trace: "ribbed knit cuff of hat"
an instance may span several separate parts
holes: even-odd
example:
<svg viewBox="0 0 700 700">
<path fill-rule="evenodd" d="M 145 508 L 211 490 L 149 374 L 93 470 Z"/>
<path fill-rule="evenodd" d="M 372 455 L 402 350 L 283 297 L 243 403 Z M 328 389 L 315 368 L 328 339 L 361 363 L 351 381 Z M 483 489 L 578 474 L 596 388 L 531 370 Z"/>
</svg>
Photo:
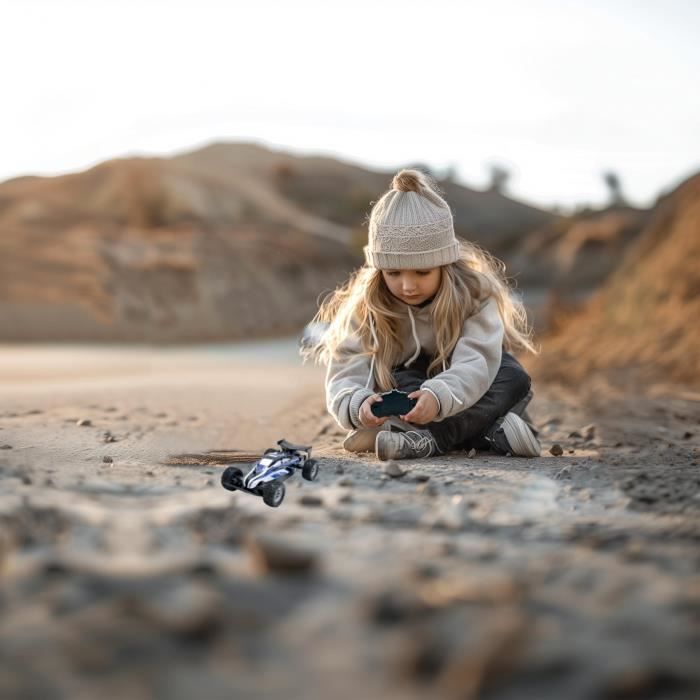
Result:
<svg viewBox="0 0 700 700">
<path fill-rule="evenodd" d="M 370 250 L 369 246 L 363 247 L 367 264 L 377 269 L 429 269 L 449 264 L 455 262 L 460 256 L 459 242 L 455 241 L 442 248 L 418 252 L 386 252 L 374 250 Z"/>
</svg>

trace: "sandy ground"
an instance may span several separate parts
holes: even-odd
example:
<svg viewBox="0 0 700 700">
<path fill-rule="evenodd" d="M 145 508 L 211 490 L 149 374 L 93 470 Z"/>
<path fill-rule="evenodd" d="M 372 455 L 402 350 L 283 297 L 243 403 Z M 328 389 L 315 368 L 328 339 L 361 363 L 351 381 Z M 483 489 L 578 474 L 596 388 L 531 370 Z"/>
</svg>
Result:
<svg viewBox="0 0 700 700">
<path fill-rule="evenodd" d="M 700 394 L 656 385 L 632 396 L 592 381 L 576 395 L 553 386 L 538 387 L 532 414 L 542 429 L 543 457 L 531 460 L 459 453 L 426 461 L 401 462 L 407 474 L 391 479 L 372 455 L 349 455 L 338 448 L 340 434 L 324 413 L 321 369 L 299 367 L 290 343 L 252 345 L 235 351 L 3 347 L 0 357 L 0 697 L 37 699 L 152 698 L 415 698 L 562 699 L 697 698 L 700 693 Z M 322 469 L 316 483 L 290 479 L 284 505 L 273 510 L 254 497 L 223 490 L 219 473 L 239 452 L 259 452 L 281 438 L 312 443 Z M 548 452 L 555 442 L 564 449 L 560 457 Z"/>
</svg>

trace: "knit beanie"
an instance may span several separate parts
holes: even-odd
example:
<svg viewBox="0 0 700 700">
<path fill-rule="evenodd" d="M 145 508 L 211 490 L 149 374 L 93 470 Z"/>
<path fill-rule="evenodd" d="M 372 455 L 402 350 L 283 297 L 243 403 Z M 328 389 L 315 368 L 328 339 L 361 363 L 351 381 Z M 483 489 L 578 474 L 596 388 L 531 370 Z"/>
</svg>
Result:
<svg viewBox="0 0 700 700">
<path fill-rule="evenodd" d="M 460 258 L 460 247 L 454 233 L 452 213 L 448 205 L 433 189 L 427 176 L 418 170 L 403 170 L 394 176 L 391 189 L 375 204 L 370 215 L 368 244 L 364 249 L 367 265 L 379 269 L 429 269 L 454 262 Z"/>
</svg>

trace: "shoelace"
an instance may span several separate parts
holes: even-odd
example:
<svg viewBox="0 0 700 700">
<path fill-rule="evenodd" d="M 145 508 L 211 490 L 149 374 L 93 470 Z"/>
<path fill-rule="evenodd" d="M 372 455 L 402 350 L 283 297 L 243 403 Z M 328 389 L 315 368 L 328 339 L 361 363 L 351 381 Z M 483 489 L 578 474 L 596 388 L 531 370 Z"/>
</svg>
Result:
<svg viewBox="0 0 700 700">
<path fill-rule="evenodd" d="M 406 431 L 408 432 L 402 433 L 413 449 L 419 452 L 423 450 L 427 447 L 430 447 L 432 443 L 432 437 L 430 436 L 423 435 L 415 431 Z"/>
</svg>

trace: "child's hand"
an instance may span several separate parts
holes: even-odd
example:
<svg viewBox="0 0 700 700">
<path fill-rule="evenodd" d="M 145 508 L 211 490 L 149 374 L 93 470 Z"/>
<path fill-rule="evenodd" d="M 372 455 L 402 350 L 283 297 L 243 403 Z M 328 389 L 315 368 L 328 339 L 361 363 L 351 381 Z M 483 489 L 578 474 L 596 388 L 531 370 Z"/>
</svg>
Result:
<svg viewBox="0 0 700 700">
<path fill-rule="evenodd" d="M 375 416 L 371 411 L 372 404 L 383 400 L 379 394 L 374 394 L 363 401 L 359 410 L 359 419 L 362 426 L 368 428 L 381 426 L 387 419 L 387 416 L 381 417 Z"/>
<path fill-rule="evenodd" d="M 426 424 L 432 422 L 439 412 L 439 405 L 435 397 L 432 393 L 422 390 L 418 390 L 408 394 L 408 397 L 417 399 L 417 403 L 410 412 L 400 417 L 403 420 L 417 424 Z"/>
</svg>

